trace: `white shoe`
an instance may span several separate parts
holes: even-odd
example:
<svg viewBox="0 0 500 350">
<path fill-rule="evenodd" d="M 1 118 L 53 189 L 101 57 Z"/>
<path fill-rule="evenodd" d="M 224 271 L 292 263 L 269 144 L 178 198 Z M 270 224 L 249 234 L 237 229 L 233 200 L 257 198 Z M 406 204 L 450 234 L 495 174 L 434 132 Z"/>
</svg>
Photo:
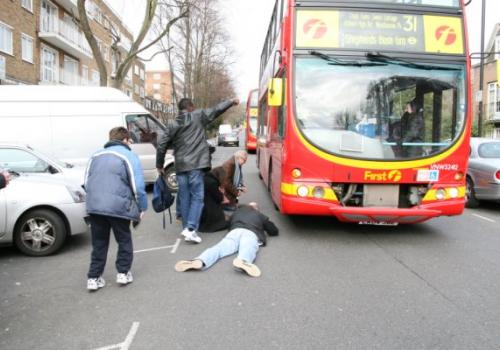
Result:
<svg viewBox="0 0 500 350">
<path fill-rule="evenodd" d="M 133 277 L 130 271 L 125 274 L 123 273 L 118 273 L 116 279 L 116 281 L 118 284 L 125 285 L 133 282 Z"/>
<path fill-rule="evenodd" d="M 201 237 L 195 232 L 197 231 L 189 231 L 189 235 L 184 238 L 184 241 L 188 242 L 201 243 Z"/>
<path fill-rule="evenodd" d="M 90 291 L 95 291 L 105 286 L 105 280 L 101 277 L 97 278 L 92 278 L 88 279 L 87 284 L 87 289 Z"/>
<path fill-rule="evenodd" d="M 190 236 L 190 232 L 186 227 L 181 233 L 182 236 L 186 237 Z"/>
<path fill-rule="evenodd" d="M 191 242 L 200 243 L 202 242 L 201 236 L 200 238 L 196 232 L 197 231 L 187 231 L 187 233 L 185 236 L 184 234 L 185 238 L 184 240 L 187 242 Z"/>
</svg>

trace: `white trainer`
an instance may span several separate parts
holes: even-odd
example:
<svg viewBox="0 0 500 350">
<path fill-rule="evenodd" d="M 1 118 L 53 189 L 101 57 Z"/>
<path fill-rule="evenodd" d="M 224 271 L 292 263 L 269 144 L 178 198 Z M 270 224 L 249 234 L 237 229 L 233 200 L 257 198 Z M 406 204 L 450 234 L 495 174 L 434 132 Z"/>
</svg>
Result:
<svg viewBox="0 0 500 350">
<path fill-rule="evenodd" d="M 116 279 L 116 281 L 118 284 L 125 285 L 133 282 L 133 277 L 130 271 L 125 274 L 123 273 L 118 273 Z"/>
<path fill-rule="evenodd" d="M 200 238 L 196 232 L 197 231 L 188 231 L 187 235 L 185 235 L 185 241 L 188 242 L 201 243 L 202 241 L 201 236 Z"/>
<path fill-rule="evenodd" d="M 105 286 L 105 280 L 101 277 L 97 278 L 92 278 L 88 279 L 87 284 L 87 289 L 90 291 L 95 291 Z"/>
<path fill-rule="evenodd" d="M 190 232 L 186 227 L 181 233 L 182 236 L 186 237 L 190 236 Z"/>
</svg>

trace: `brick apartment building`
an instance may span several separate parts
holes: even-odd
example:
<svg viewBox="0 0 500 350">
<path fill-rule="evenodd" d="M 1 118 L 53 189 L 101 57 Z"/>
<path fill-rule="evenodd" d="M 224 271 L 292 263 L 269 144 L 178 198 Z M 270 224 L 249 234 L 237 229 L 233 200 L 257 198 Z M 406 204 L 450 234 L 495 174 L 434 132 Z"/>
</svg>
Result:
<svg viewBox="0 0 500 350">
<path fill-rule="evenodd" d="M 173 95 L 171 75 L 171 71 L 162 70 L 146 71 L 146 99 L 145 104 L 146 108 L 153 112 L 155 115 L 165 121 L 174 117 L 177 110 L 177 101 L 173 101 Z M 174 74 L 174 83 L 176 87 L 177 94 L 182 93 L 182 83 Z"/>
<path fill-rule="evenodd" d="M 54 84 L 77 85 L 99 85 L 100 75 L 89 45 L 83 33 L 78 26 L 77 0 L 0 0 L 0 85 L 9 84 Z M 87 0 L 86 5 L 91 27 L 95 35 L 111 76 L 115 69 L 114 54 L 111 49 L 112 42 L 111 27 L 115 30 L 121 39 L 117 47 L 125 53 L 130 49 L 133 38 L 131 32 L 118 16 L 104 0 Z M 141 61 L 136 60 L 127 75 L 122 90 L 142 104 L 145 96 L 145 67 Z"/>
<path fill-rule="evenodd" d="M 479 88 L 480 72 L 480 64 L 473 65 L 473 89 L 475 98 L 477 92 L 482 90 L 483 114 L 483 120 L 486 126 L 484 134 L 488 137 L 500 138 L 500 87 L 498 84 L 500 78 L 497 66 L 500 56 L 500 23 L 497 23 L 494 28 L 486 47 L 486 51 L 487 55 L 484 62 L 484 77 L 482 89 Z M 474 117 L 477 118 L 478 101 L 474 101 Z"/>
</svg>

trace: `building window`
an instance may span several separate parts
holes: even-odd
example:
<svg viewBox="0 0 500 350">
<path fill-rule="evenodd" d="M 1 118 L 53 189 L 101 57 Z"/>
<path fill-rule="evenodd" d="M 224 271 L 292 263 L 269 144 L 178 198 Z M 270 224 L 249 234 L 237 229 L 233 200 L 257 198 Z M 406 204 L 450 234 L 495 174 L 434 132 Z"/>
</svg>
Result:
<svg viewBox="0 0 500 350">
<path fill-rule="evenodd" d="M 145 79 L 145 73 L 144 69 L 141 68 L 140 71 L 140 79 L 144 81 Z"/>
<path fill-rule="evenodd" d="M 41 81 L 47 83 L 52 83 L 54 84 L 58 82 L 58 52 L 54 50 L 44 46 L 42 46 L 41 51 Z"/>
<path fill-rule="evenodd" d="M 6 75 L 6 60 L 4 56 L 0 55 L 0 79 L 5 79 Z"/>
<path fill-rule="evenodd" d="M 497 82 L 493 82 L 488 84 L 488 115 L 490 119 L 500 119 L 500 89 L 498 86 Z"/>
<path fill-rule="evenodd" d="M 87 66 L 83 65 L 82 66 L 82 75 L 81 84 L 84 85 L 88 85 L 88 76 L 89 70 Z"/>
<path fill-rule="evenodd" d="M 160 100 L 161 100 L 161 95 L 159 93 L 155 93 L 153 97 L 155 98 L 153 99 Z"/>
<path fill-rule="evenodd" d="M 62 78 L 64 84 L 69 85 L 77 85 L 78 83 L 78 61 L 75 60 L 69 57 L 65 56 L 64 59 L 63 77 Z"/>
<path fill-rule="evenodd" d="M 143 98 L 145 97 L 145 92 L 144 87 L 141 86 L 140 89 L 140 97 Z"/>
<path fill-rule="evenodd" d="M 496 60 L 500 59 L 500 36 L 499 34 L 496 38 L 495 43 L 495 58 Z"/>
<path fill-rule="evenodd" d="M 21 6 L 31 12 L 33 12 L 33 0 L 22 0 L 21 2 Z"/>
<path fill-rule="evenodd" d="M 497 83 L 498 82 L 488 83 L 488 115 L 489 119 L 500 119 L 500 90 Z"/>
<path fill-rule="evenodd" d="M 8 54 L 13 55 L 13 40 L 12 36 L 13 34 L 12 27 L 9 26 L 1 22 L 0 23 L 0 51 L 1 51 Z"/>
<path fill-rule="evenodd" d="M 138 65 L 134 65 L 134 73 L 135 75 L 139 75 L 140 70 Z"/>
<path fill-rule="evenodd" d="M 93 86 L 99 86 L 100 84 L 100 73 L 98 71 L 94 70 L 92 70 L 92 73 L 91 82 Z"/>
<path fill-rule="evenodd" d="M 132 70 L 130 67 L 129 70 L 127 72 L 125 81 L 130 85 L 132 84 L 133 74 Z"/>
<path fill-rule="evenodd" d="M 155 80 L 159 80 L 161 79 L 161 75 L 160 73 L 156 73 L 153 75 L 153 79 Z"/>
<path fill-rule="evenodd" d="M 160 88 L 160 84 L 158 83 L 154 83 L 153 86 L 154 91 L 155 90 L 159 90 Z"/>
<path fill-rule="evenodd" d="M 30 37 L 23 33 L 22 36 L 22 60 L 27 61 L 25 62 L 33 63 L 33 38 Z"/>
<path fill-rule="evenodd" d="M 52 5 L 49 1 L 43 0 L 41 4 L 41 32 L 57 32 L 57 19 L 58 21 L 57 12 L 58 10 L 56 6 Z"/>
</svg>

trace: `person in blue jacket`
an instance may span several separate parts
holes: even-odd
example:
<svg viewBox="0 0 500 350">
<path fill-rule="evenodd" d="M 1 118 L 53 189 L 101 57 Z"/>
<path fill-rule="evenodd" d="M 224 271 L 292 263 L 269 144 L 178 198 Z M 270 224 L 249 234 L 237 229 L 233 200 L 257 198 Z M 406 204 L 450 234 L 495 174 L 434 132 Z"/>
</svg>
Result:
<svg viewBox="0 0 500 350">
<path fill-rule="evenodd" d="M 92 156 L 87 167 L 85 179 L 86 199 L 86 208 L 90 218 L 92 241 L 92 248 L 91 261 L 88 274 L 87 289 L 91 291 L 104 287 L 105 281 L 102 276 L 105 267 L 110 237 L 110 230 L 112 229 L 118 245 L 116 268 L 118 272 L 116 280 L 118 284 L 125 285 L 132 282 L 133 278 L 130 271 L 133 259 L 133 249 L 130 222 L 139 222 L 147 208 L 147 200 L 144 180 L 139 158 L 132 152 L 129 146 L 131 142 L 128 130 L 123 127 L 115 127 L 109 133 L 109 142 L 99 151 Z"/>
</svg>

